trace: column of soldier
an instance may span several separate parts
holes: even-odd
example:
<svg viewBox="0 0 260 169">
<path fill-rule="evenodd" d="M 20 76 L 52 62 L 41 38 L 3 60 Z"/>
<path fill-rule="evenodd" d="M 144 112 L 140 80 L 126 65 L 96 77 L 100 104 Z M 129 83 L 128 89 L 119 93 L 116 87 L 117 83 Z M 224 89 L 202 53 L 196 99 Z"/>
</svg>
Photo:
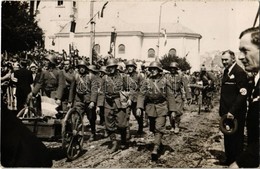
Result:
<svg viewBox="0 0 260 169">
<path fill-rule="evenodd" d="M 19 64 L 17 56 L 12 58 L 12 63 L 2 64 L 2 74 L 1 79 L 2 85 L 6 84 L 11 81 L 6 89 L 2 87 L 2 96 L 7 93 L 7 98 L 8 108 L 17 112 L 23 108 L 27 98 L 43 95 L 55 99 L 57 104 L 60 105 L 59 109 L 65 111 L 72 107 L 77 109 L 82 115 L 86 115 L 90 125 L 91 133 L 89 141 L 96 141 L 96 127 L 97 113 L 100 117 L 100 124 L 105 126 L 105 130 L 104 137 L 109 137 L 112 144 L 111 152 L 113 153 L 119 149 L 127 149 L 130 136 L 130 116 L 132 112 L 138 124 L 137 136 L 142 136 L 145 134 L 143 128 L 146 127 L 149 119 L 149 129 L 154 135 L 154 147 L 150 157 L 157 160 L 159 151 L 163 148 L 161 140 L 166 128 L 166 118 L 169 117 L 172 131 L 177 134 L 179 130 L 180 119 L 183 112 L 183 108 L 185 101 L 191 99 L 191 91 L 188 86 L 189 80 L 179 72 L 178 64 L 175 61 L 170 64 L 168 73 L 164 73 L 161 63 L 156 61 L 151 62 L 147 68 L 142 65 L 142 70 L 138 72 L 135 60 L 129 60 L 125 63 L 126 67 L 125 70 L 119 65 L 117 60 L 113 58 L 108 59 L 104 66 L 89 65 L 85 59 L 79 59 L 77 64 L 74 68 L 71 58 L 68 57 L 61 61 L 52 53 L 46 52 L 41 66 L 37 63 L 33 62 L 28 66 L 28 61 L 22 59 Z M 115 133 L 120 133 L 120 146 Z M 26 69 L 30 73 L 17 73 Z M 21 80 L 23 78 L 23 84 L 15 84 Z M 25 91 L 26 83 L 30 87 Z M 16 89 L 12 90 L 13 85 L 17 85 Z M 17 103 L 14 102 L 16 96 Z"/>
</svg>

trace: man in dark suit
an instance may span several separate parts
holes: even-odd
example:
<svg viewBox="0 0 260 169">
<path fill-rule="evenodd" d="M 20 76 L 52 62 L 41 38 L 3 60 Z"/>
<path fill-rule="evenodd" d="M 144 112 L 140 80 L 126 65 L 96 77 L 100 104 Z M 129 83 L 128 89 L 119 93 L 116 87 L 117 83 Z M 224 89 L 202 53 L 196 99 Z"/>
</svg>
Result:
<svg viewBox="0 0 260 169">
<path fill-rule="evenodd" d="M 251 94 L 249 98 L 249 107 L 246 121 L 248 134 L 247 147 L 245 151 L 241 153 L 239 157 L 235 162 L 230 165 L 230 168 L 236 168 L 240 167 L 247 168 L 255 168 L 259 167 L 259 106 L 260 102 L 259 79 L 259 55 L 260 41 L 260 37 L 259 26 L 254 28 L 250 28 L 244 31 L 240 35 L 240 44 L 239 49 L 243 55 L 241 55 L 240 59 L 244 65 L 246 71 L 251 72 L 256 74 L 254 80 L 254 86 Z"/>
<path fill-rule="evenodd" d="M 226 161 L 220 163 L 224 165 L 229 165 L 235 161 L 238 156 L 243 150 L 243 146 L 245 118 L 247 107 L 246 103 L 247 93 L 247 76 L 245 71 L 237 64 L 234 52 L 227 50 L 222 53 L 222 62 L 225 68 L 224 74 L 223 75 L 221 92 L 220 105 L 219 114 L 220 116 L 227 115 L 227 119 L 237 119 L 238 123 L 238 127 L 236 132 L 230 135 L 224 133 L 224 145 L 225 149 Z"/>
<path fill-rule="evenodd" d="M 16 93 L 17 99 L 17 108 L 18 112 L 23 108 L 25 103 L 26 103 L 26 99 L 28 95 L 31 91 L 31 85 L 33 82 L 32 72 L 30 70 L 26 69 L 27 65 L 27 61 L 26 60 L 22 60 L 20 63 L 21 68 L 18 70 L 14 72 L 14 77 L 17 78 L 17 89 Z"/>
</svg>

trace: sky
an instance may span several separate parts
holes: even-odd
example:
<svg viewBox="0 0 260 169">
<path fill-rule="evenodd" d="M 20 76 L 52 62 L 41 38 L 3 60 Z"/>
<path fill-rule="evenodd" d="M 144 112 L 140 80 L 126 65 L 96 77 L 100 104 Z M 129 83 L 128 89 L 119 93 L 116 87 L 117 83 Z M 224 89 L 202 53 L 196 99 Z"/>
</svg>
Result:
<svg viewBox="0 0 260 169">
<path fill-rule="evenodd" d="M 219 50 L 221 51 L 229 49 L 238 52 L 239 38 L 238 39 L 240 33 L 247 28 L 252 27 L 257 13 L 259 2 L 258 0 L 243 0 L 237 1 L 229 0 L 213 0 L 209 1 L 189 0 L 168 0 L 157 1 L 147 0 L 115 0 L 109 2 L 106 7 L 104 13 L 104 18 L 116 18 L 118 15 L 120 19 L 130 23 L 150 23 L 159 24 L 159 19 L 160 7 L 161 5 L 161 22 L 167 22 L 174 23 L 178 21 L 183 25 L 189 28 L 193 31 L 202 35 L 201 44 L 201 54 L 211 51 Z M 101 0 L 95 5 L 95 9 L 101 8 L 105 1 Z M 259 25 L 259 19 L 256 24 Z"/>
</svg>

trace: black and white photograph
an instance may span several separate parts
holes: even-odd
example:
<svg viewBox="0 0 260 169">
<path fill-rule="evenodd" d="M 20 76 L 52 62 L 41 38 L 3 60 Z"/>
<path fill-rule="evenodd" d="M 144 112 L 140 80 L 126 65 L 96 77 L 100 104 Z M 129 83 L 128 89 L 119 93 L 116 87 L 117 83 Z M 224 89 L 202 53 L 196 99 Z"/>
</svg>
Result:
<svg viewBox="0 0 260 169">
<path fill-rule="evenodd" d="M 1 7 L 1 129 L 0 166 L 4 168 L 140 168 L 259 168 L 259 104 L 260 100 L 259 85 L 260 64 L 259 59 L 260 39 L 259 24 L 260 0 L 99 0 L 1 0 Z"/>
</svg>

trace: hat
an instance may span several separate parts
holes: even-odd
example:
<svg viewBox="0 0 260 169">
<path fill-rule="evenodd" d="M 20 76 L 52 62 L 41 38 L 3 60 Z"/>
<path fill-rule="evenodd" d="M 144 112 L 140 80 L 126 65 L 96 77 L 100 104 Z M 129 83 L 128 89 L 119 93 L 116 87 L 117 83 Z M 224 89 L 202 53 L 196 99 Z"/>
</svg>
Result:
<svg viewBox="0 0 260 169">
<path fill-rule="evenodd" d="M 235 119 L 229 119 L 227 118 L 227 114 L 226 114 L 222 116 L 220 122 L 219 127 L 220 125 L 220 129 L 223 134 L 230 135 L 234 134 L 237 130 L 238 126 L 238 122 L 237 119 L 233 118 Z"/>
</svg>

